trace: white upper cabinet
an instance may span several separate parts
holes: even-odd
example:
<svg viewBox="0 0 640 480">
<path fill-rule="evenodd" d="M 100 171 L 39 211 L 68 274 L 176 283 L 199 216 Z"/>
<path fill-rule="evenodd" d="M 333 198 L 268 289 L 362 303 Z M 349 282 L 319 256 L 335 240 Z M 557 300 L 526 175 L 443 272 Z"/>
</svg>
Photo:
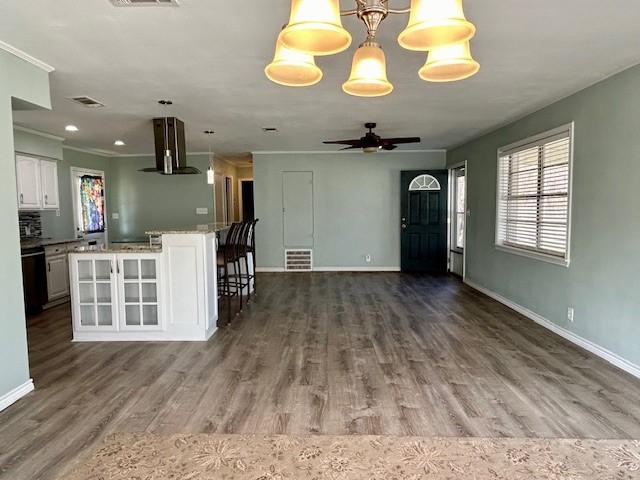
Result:
<svg viewBox="0 0 640 480">
<path fill-rule="evenodd" d="M 32 157 L 20 156 L 16 156 L 17 189 L 19 209 L 41 209 L 41 189 L 40 166 L 40 160 Z"/>
<path fill-rule="evenodd" d="M 16 171 L 18 203 L 19 210 L 27 210 L 59 209 L 58 171 L 56 161 L 40 159 L 28 156 L 16 155 Z"/>
<path fill-rule="evenodd" d="M 58 177 L 57 164 L 55 161 L 50 161 L 42 160 L 40 164 L 41 182 L 42 204 L 42 209 L 59 209 Z"/>
</svg>

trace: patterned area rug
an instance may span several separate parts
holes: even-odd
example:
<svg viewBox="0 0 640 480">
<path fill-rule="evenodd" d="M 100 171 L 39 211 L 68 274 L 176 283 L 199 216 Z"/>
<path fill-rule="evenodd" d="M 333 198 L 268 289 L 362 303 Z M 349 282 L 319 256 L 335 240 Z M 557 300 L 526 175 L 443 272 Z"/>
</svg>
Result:
<svg viewBox="0 0 640 480">
<path fill-rule="evenodd" d="M 60 477 L 66 480 L 229 480 L 233 479 L 264 480 L 310 479 L 315 480 L 429 480 L 461 479 L 470 480 L 493 479 L 517 480 L 640 479 L 640 441 L 476 439 L 451 439 L 355 436 L 316 436 L 310 437 L 219 435 L 189 435 L 159 436 L 148 434 L 118 434 L 112 436 L 74 473 Z"/>
</svg>

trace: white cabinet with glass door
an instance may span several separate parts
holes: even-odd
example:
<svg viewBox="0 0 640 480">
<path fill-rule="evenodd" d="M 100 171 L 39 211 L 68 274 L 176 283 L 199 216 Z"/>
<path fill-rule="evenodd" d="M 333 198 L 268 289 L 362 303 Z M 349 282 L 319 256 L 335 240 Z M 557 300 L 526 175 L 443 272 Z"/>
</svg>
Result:
<svg viewBox="0 0 640 480">
<path fill-rule="evenodd" d="M 117 259 L 119 272 L 118 291 L 120 301 L 119 306 L 120 329 L 125 330 L 149 331 L 162 330 L 161 313 L 159 297 L 160 277 L 160 256 L 153 254 L 119 254 Z"/>
<path fill-rule="evenodd" d="M 71 292 L 74 334 L 74 340 L 141 340 L 145 337 L 127 337 L 126 334 L 163 332 L 161 293 L 161 254 L 151 253 L 79 253 L 70 255 Z M 101 337 L 101 333 L 107 336 Z"/>
<path fill-rule="evenodd" d="M 112 332 L 118 329 L 117 302 L 117 285 L 116 256 L 111 254 L 93 254 L 89 255 L 70 255 L 70 266 L 72 305 L 74 336 L 76 332 Z"/>
</svg>

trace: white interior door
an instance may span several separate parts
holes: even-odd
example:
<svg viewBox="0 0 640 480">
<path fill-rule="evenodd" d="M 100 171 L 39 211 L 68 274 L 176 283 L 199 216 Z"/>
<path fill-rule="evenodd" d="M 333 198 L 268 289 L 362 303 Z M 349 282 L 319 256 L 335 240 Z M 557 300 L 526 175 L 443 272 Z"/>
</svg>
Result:
<svg viewBox="0 0 640 480">
<path fill-rule="evenodd" d="M 283 172 L 283 214 L 284 248 L 294 248 L 313 247 L 314 239 L 313 191 L 313 172 Z"/>
</svg>

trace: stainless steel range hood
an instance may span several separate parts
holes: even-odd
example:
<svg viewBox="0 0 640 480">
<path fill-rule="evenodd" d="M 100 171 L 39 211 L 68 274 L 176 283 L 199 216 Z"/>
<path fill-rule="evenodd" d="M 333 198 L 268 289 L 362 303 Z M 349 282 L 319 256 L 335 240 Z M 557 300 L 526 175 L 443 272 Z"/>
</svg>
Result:
<svg viewBox="0 0 640 480">
<path fill-rule="evenodd" d="M 187 166 L 185 134 L 184 123 L 176 117 L 153 118 L 155 145 L 156 168 L 146 168 L 139 171 L 157 173 L 165 175 L 175 175 L 198 174 L 202 173 L 199 169 Z"/>
</svg>

